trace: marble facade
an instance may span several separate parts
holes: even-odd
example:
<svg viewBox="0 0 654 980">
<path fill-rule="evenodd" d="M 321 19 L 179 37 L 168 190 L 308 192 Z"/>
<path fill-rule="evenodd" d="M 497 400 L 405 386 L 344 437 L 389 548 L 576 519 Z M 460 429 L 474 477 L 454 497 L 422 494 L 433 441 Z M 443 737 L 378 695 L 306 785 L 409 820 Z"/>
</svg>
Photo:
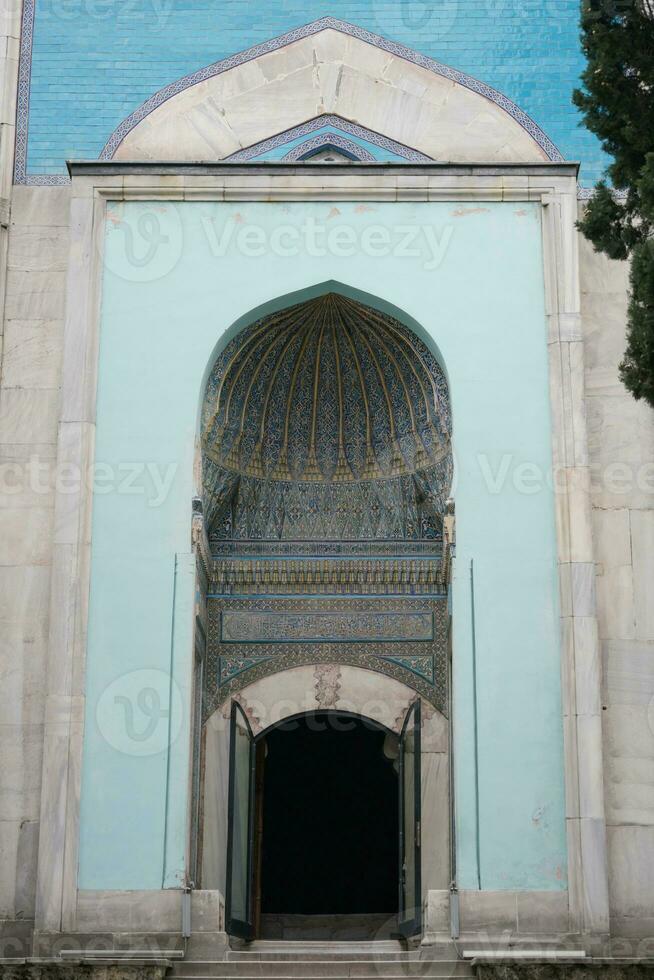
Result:
<svg viewBox="0 0 654 980">
<path fill-rule="evenodd" d="M 71 411 L 71 423 L 76 429 L 80 423 L 73 423 L 72 418 L 81 411 L 75 407 L 76 404 L 82 406 L 82 415 L 84 411 L 83 405 L 87 402 L 88 396 L 83 393 L 77 386 L 77 382 L 80 378 L 80 373 L 73 371 L 69 375 L 70 381 L 73 386 L 69 391 L 73 399 L 73 407 Z M 54 862 L 54 868 L 51 863 L 50 869 L 46 867 L 42 874 L 45 876 L 41 879 L 44 881 L 46 877 L 51 877 L 53 871 L 61 860 L 62 855 L 56 846 L 53 839 L 53 848 L 51 855 L 50 861 Z M 78 207 L 82 209 L 85 205 L 87 209 L 91 208 L 90 214 L 92 214 L 92 209 L 97 206 L 93 204 L 94 198 L 86 194 L 83 185 L 80 189 L 82 195 L 76 199 L 79 203 Z M 347 180 L 339 187 L 334 189 L 331 193 L 344 193 L 348 195 L 355 195 L 358 197 L 361 193 L 360 188 L 350 188 Z M 519 199 L 521 195 L 529 192 L 528 185 L 525 187 L 520 178 L 515 178 L 515 183 L 513 189 L 508 192 L 513 193 Z M 508 177 L 503 177 L 496 180 L 496 185 L 498 193 L 506 193 L 506 188 L 511 186 L 510 182 L 512 178 Z M 481 188 L 477 192 L 483 200 L 485 195 L 489 193 L 488 181 L 482 183 Z M 72 804 L 73 811 L 72 815 L 74 820 L 74 796 L 73 799 L 67 803 L 64 801 L 61 802 L 69 813 Z M 62 880 L 65 880 L 70 873 L 66 871 L 65 867 L 59 864 L 60 869 L 58 873 L 63 876 Z M 456 190 L 453 192 L 451 186 L 446 188 L 445 193 L 449 195 L 456 194 L 458 200 L 458 195 L 463 192 Z M 40 859 L 42 866 L 48 859 L 47 851 L 41 850 L 41 855 Z M 70 905 L 71 911 L 71 920 L 76 921 L 79 913 L 74 911 L 74 907 Z M 62 764 L 75 766 L 74 758 L 66 757 L 71 760 L 67 763 L 62 756 Z M 401 183 L 388 190 L 394 195 L 398 193 L 398 187 L 401 188 Z M 85 359 L 88 355 L 84 353 L 84 347 L 80 348 L 75 344 L 80 355 Z M 51 629 L 58 633 L 60 627 L 55 625 L 51 619 Z M 528 180 L 534 181 L 534 187 L 538 186 L 538 180 L 543 178 L 528 178 Z M 410 188 L 410 193 L 415 196 L 416 193 L 420 193 L 420 189 Z M 54 611 L 57 618 L 61 616 L 61 610 L 58 608 Z M 425 184 L 423 192 L 426 196 L 429 192 L 427 185 Z M 70 504 L 66 500 L 66 511 L 70 512 Z M 489 903 L 492 908 L 493 900 L 492 895 L 489 895 Z M 140 189 L 136 193 L 143 193 L 141 180 L 139 183 Z M 83 451 L 88 452 L 91 444 L 87 440 L 86 444 L 88 448 Z M 79 295 L 76 284 L 74 287 L 76 295 Z M 468 178 L 464 178 L 469 187 L 470 182 Z M 62 515 L 64 529 L 67 522 L 65 521 Z M 493 912 L 489 921 L 492 921 L 495 913 Z M 82 447 L 84 444 L 78 441 L 77 444 Z M 39 192 L 45 194 L 52 192 L 46 191 Z M 53 907 L 53 914 L 57 914 Z M 106 186 L 111 187 L 111 182 Z M 321 182 L 324 181 L 325 178 L 321 178 Z M 256 192 L 256 186 L 252 189 Z M 90 340 L 93 338 L 87 338 L 87 342 Z M 63 909 L 59 914 L 63 915 Z M 71 882 L 69 876 L 67 881 Z M 105 178 L 101 178 L 103 183 Z M 122 194 L 122 189 L 118 191 Z M 374 193 L 379 194 L 379 190 Z M 444 883 L 440 885 L 442 889 Z M 88 204 L 84 205 L 85 200 Z M 403 192 L 399 189 L 399 193 Z M 69 654 L 73 652 L 69 650 Z M 400 176 L 399 180 L 403 179 Z M 473 188 L 472 193 L 475 193 Z M 73 896 L 70 897 L 74 900 Z M 47 932 L 49 930 L 43 930 Z M 109 192 L 112 193 L 111 189 Z M 44 915 L 46 910 L 44 910 Z"/>
<path fill-rule="evenodd" d="M 55 462 L 82 465 L 93 457 L 99 251 L 106 199 L 185 200 L 450 200 L 472 208 L 486 201 L 538 201 L 543 207 L 554 461 L 567 478 L 558 513 L 570 892 L 464 891 L 460 897 L 463 932 L 519 938 L 609 936 L 638 944 L 654 927 L 654 621 L 651 598 L 654 545 L 654 415 L 623 391 L 616 374 L 624 340 L 626 269 L 595 254 L 574 230 L 577 207 L 573 175 L 537 171 L 544 152 L 494 105 L 484 116 L 472 95 L 416 66 L 408 70 L 359 40 L 328 31 L 198 86 L 164 105 L 127 136 L 116 153 L 116 161 L 180 159 L 180 132 L 183 159 L 225 156 L 270 134 L 252 112 L 264 85 L 279 114 L 271 125 L 275 132 L 326 110 L 353 117 L 403 143 L 414 139 L 416 111 L 421 122 L 418 149 L 438 159 L 530 164 L 522 172 L 498 166 L 493 174 L 471 167 L 422 173 L 317 175 L 177 173 L 77 172 L 71 185 L 55 187 L 1 186 L 2 277 L 6 287 L 1 340 L 0 401 L 0 694 L 4 729 L 0 773 L 0 938 L 5 956 L 28 948 L 33 924 L 45 940 L 52 935 L 131 934 L 178 933 L 178 892 L 164 889 L 157 893 L 76 891 L 76 865 L 90 536 L 90 494 L 83 488 L 71 495 L 58 483 Z M 317 667 L 299 667 L 284 676 L 284 698 L 303 703 L 310 689 L 322 708 L 347 697 L 381 704 L 385 722 L 393 727 L 411 694 L 395 681 L 342 665 L 337 680 Z M 434 943 L 449 934 L 447 839 L 441 835 L 426 851 L 426 938 Z M 447 825 L 448 735 L 438 714 L 433 746 L 426 748 L 424 792 L 443 827 Z M 218 888 L 194 896 L 197 930 L 221 934 L 222 907 Z M 11 129 L 16 25 L 6 27 L 2 129 Z M 229 103 L 229 126 L 193 126 L 217 97 Z M 257 681 L 240 695 L 246 704 L 267 704 L 279 675 Z M 389 78 L 386 103 L 366 94 L 379 71 Z M 221 854 L 205 854 L 219 882 Z M 223 749 L 214 724 L 211 751 L 218 757 Z M 288 101 L 292 77 L 307 76 Z"/>
</svg>

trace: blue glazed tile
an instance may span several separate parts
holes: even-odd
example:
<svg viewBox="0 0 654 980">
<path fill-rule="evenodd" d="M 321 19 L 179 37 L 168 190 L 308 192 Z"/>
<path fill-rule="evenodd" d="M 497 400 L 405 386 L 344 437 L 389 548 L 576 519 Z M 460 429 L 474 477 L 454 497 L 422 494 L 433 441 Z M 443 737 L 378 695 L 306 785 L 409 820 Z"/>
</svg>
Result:
<svg viewBox="0 0 654 980">
<path fill-rule="evenodd" d="M 524 4 L 516 0 L 468 0 L 422 6 L 403 0 L 333 0 L 328 7 L 317 0 L 271 0 L 264 6 L 237 0 L 218 4 L 213 0 L 124 0 L 96 7 L 87 1 L 35 0 L 27 173 L 65 172 L 65 157 L 97 158 L 107 139 L 120 122 L 160 88 L 189 73 L 324 16 L 337 17 L 453 67 L 499 90 L 531 117 L 570 160 L 582 160 L 582 183 L 592 183 L 603 168 L 605 160 L 596 139 L 579 124 L 579 117 L 571 102 L 571 94 L 584 64 L 579 44 L 579 0 Z M 57 167 L 46 164 L 45 140 L 48 160 L 58 159 Z"/>
</svg>

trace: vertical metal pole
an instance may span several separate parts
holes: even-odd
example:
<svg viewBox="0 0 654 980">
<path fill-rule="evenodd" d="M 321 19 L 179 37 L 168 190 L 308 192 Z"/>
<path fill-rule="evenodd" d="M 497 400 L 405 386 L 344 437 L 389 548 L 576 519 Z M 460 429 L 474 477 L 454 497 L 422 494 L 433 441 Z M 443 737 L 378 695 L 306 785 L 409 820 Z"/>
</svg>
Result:
<svg viewBox="0 0 654 980">
<path fill-rule="evenodd" d="M 453 694 L 453 670 L 451 644 L 450 645 L 448 664 L 449 763 L 450 826 L 450 934 L 452 939 L 459 938 L 460 930 L 459 897 L 457 881 L 457 856 L 455 781 L 454 766 L 455 762 L 454 749 Z"/>
<path fill-rule="evenodd" d="M 473 714 L 474 762 L 475 797 L 475 837 L 476 859 L 478 889 L 481 890 L 481 861 L 480 838 L 480 809 L 479 786 L 479 760 L 478 737 L 478 711 L 477 678 L 476 634 L 475 611 L 474 566 L 473 558 L 470 562 L 471 627 L 472 651 Z"/>
<path fill-rule="evenodd" d="M 191 899 L 192 891 L 191 886 L 186 885 L 182 893 L 182 935 L 185 940 L 191 937 Z"/>
<path fill-rule="evenodd" d="M 175 552 L 173 571 L 172 605 L 170 643 L 168 698 L 168 722 L 164 807 L 163 853 L 162 872 L 162 888 L 166 888 L 168 829 L 168 821 L 170 797 L 171 750 L 173 714 L 172 708 L 173 700 L 173 682 L 175 647 L 175 605 L 177 590 L 178 562 L 178 554 Z"/>
<path fill-rule="evenodd" d="M 448 590 L 448 604 L 450 631 L 448 646 L 448 711 L 449 761 L 450 843 L 450 934 L 452 939 L 458 939 L 460 934 L 460 918 L 459 897 L 457 881 L 457 856 L 455 778 L 454 711 L 453 682 L 452 635 L 452 588 L 451 581 Z"/>
</svg>

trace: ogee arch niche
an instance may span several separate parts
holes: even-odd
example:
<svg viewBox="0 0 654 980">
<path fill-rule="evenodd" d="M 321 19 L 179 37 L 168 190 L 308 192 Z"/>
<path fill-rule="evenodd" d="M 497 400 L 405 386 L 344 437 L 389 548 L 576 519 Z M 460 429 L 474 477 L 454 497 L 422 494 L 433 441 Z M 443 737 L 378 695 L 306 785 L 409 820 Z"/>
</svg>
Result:
<svg viewBox="0 0 654 980">
<path fill-rule="evenodd" d="M 451 426 L 447 385 L 442 370 L 427 347 L 397 320 L 334 291 L 261 319 L 239 334 L 219 358 L 208 381 L 202 420 L 203 478 L 207 520 L 211 539 L 310 540 L 419 540 L 438 537 L 439 519 L 451 479 Z"/>
<path fill-rule="evenodd" d="M 275 735 L 265 752 L 258 741 L 261 728 L 280 720 L 272 716 L 264 725 L 252 704 L 242 707 L 241 692 L 268 682 L 264 704 L 273 715 L 283 712 L 294 671 L 306 668 L 303 712 L 329 708 L 342 697 L 342 670 L 358 671 L 350 692 L 361 718 L 376 718 L 366 702 L 394 703 L 386 684 L 400 684 L 403 704 L 383 723 L 404 745 L 420 738 L 423 714 L 445 718 L 448 712 L 447 658 L 449 553 L 443 527 L 452 474 L 450 402 L 445 373 L 427 345 L 399 319 L 339 292 L 328 292 L 258 319 L 242 329 L 222 351 L 209 374 L 201 415 L 202 499 L 197 503 L 206 560 L 206 652 L 202 658 L 202 718 L 223 717 L 232 726 L 229 739 L 215 742 L 206 730 L 203 765 L 198 734 L 196 811 L 199 824 L 200 770 L 205 774 L 203 856 L 194 862 L 205 887 L 225 887 L 231 932 L 247 937 L 259 931 L 262 915 L 328 914 L 352 914 L 327 893 L 317 897 L 306 880 L 284 901 L 273 858 L 250 854 L 251 829 L 241 826 L 243 799 L 251 799 L 261 839 L 285 832 L 270 816 L 267 834 L 260 803 L 268 779 L 268 806 L 303 769 L 314 774 L 316 761 L 337 758 L 345 746 L 335 732 L 319 740 L 305 725 L 295 739 Z M 376 802 L 391 826 L 399 799 L 390 805 L 388 769 L 363 729 L 356 729 L 340 789 L 356 786 L 356 765 L 388 787 Z M 393 776 L 411 819 L 401 839 L 420 844 L 420 750 L 399 750 L 407 765 Z M 370 913 L 390 915 L 411 935 L 419 927 L 421 875 L 405 873 L 398 908 L 379 909 L 371 899 Z M 380 870 L 379 892 L 388 895 L 402 861 L 397 855 Z M 429 823 L 443 841 L 449 836 L 438 802 L 429 807 Z M 320 796 L 321 781 L 296 797 L 301 808 Z M 319 819 L 336 824 L 336 814 L 323 808 L 340 794 L 328 792 Z M 231 826 L 230 845 L 215 828 Z M 255 793 L 249 781 L 254 771 L 262 781 Z M 415 855 L 404 862 L 409 868 L 423 868 Z M 242 905 L 245 893 L 255 895 L 253 907 Z M 309 854 L 298 855 L 299 866 L 310 865 Z M 253 865 L 269 878 L 254 880 Z M 363 893 L 357 903 L 358 915 L 367 901 Z"/>
<path fill-rule="evenodd" d="M 448 387 L 442 368 L 426 345 L 399 320 L 341 294 L 331 292 L 264 317 L 242 330 L 219 356 L 208 379 L 202 413 L 203 516 L 211 562 L 205 716 L 226 696 L 258 677 L 302 663 L 339 661 L 365 666 L 402 680 L 443 710 L 446 698 L 445 669 L 447 558 L 443 535 L 443 517 L 452 477 L 451 422 Z"/>
</svg>

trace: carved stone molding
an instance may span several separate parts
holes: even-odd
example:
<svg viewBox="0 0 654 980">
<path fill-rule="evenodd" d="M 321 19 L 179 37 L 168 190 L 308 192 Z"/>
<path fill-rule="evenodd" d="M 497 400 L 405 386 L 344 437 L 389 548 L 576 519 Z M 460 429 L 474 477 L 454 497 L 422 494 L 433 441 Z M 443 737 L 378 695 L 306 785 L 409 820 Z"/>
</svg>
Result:
<svg viewBox="0 0 654 980">
<path fill-rule="evenodd" d="M 297 594 L 309 591 L 319 594 L 346 594 L 350 593 L 399 595 L 444 594 L 447 587 L 447 566 L 438 559 L 389 559 L 385 560 L 345 559 L 338 560 L 322 559 L 262 559 L 214 559 L 211 592 L 215 594 Z"/>
</svg>

